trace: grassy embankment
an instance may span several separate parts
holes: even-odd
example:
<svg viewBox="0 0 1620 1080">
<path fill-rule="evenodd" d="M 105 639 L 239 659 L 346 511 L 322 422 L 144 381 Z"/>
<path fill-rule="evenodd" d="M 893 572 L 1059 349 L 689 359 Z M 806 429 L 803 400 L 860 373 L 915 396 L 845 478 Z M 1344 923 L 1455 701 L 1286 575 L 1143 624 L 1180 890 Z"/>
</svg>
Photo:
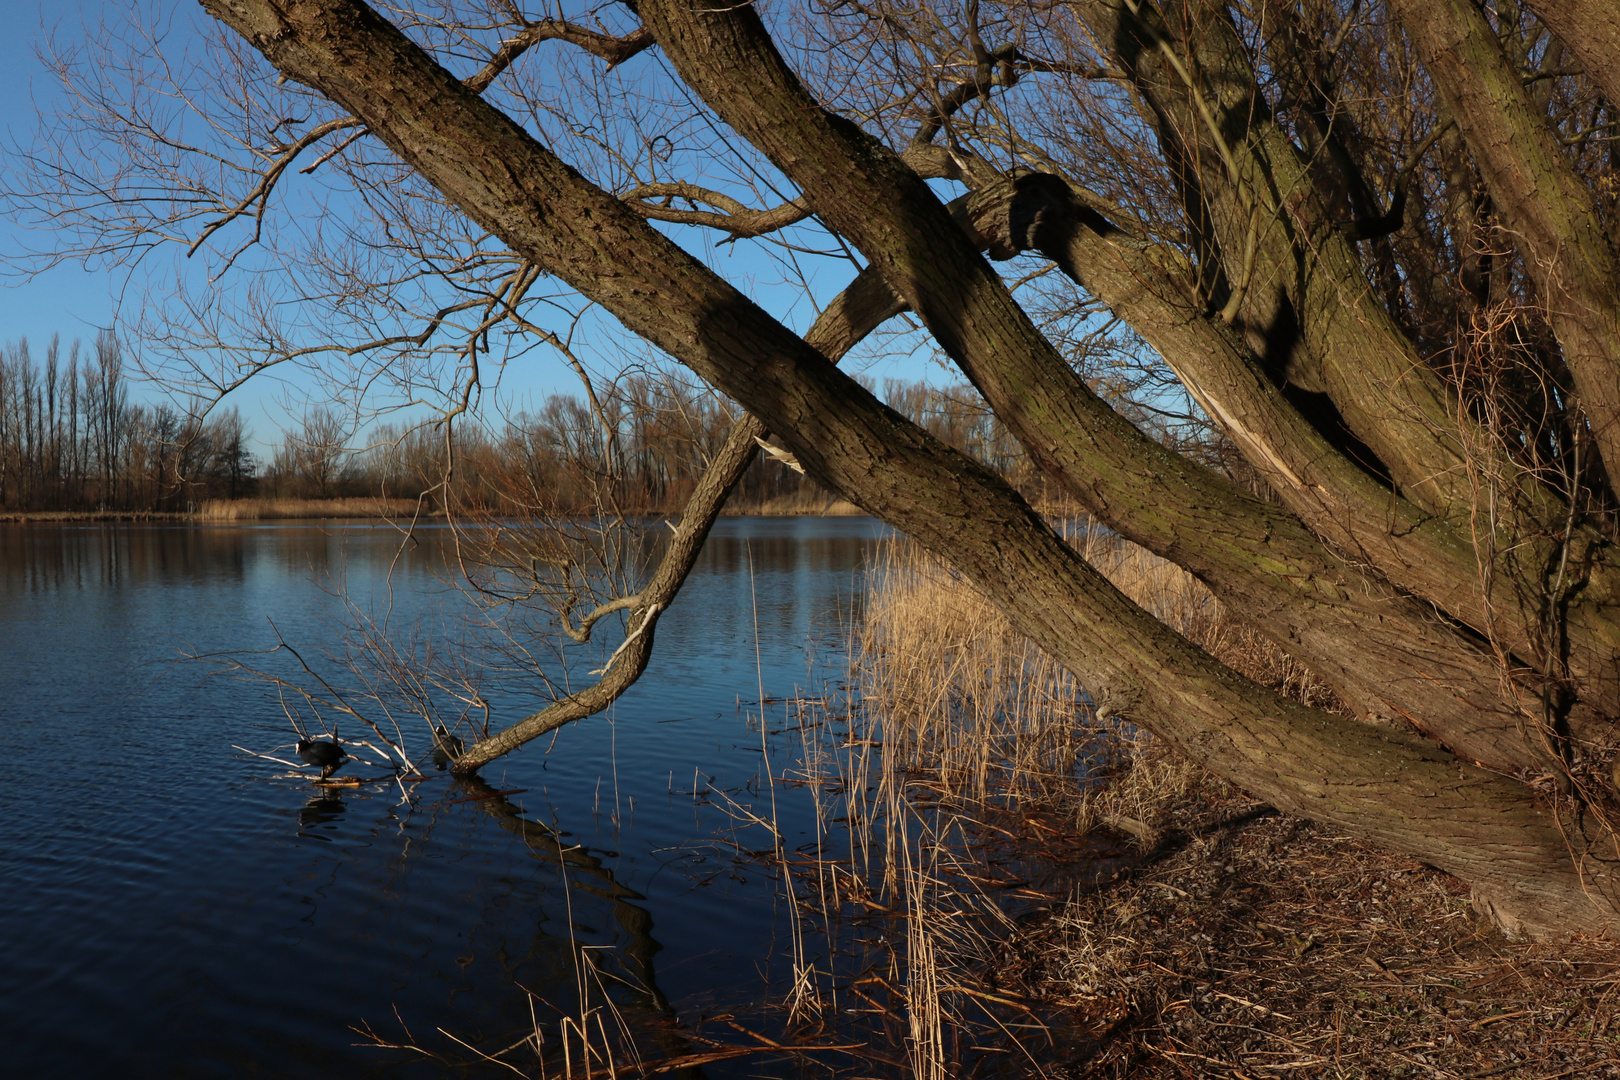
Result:
<svg viewBox="0 0 1620 1080">
<path fill-rule="evenodd" d="M 1092 1077 L 1259 1076 L 1379 1076 L 1569 1075 L 1620 1062 L 1608 1030 L 1620 1006 L 1620 948 L 1603 940 L 1544 947 L 1509 943 L 1471 916 L 1466 885 L 1404 857 L 1387 854 L 1279 813 L 1196 767 L 1150 736 L 1098 722 L 1072 678 L 1020 635 L 963 580 L 903 542 L 888 547 L 850 643 L 849 693 L 801 702 L 809 767 L 802 780 L 821 811 L 826 836 L 815 858 L 787 852 L 805 934 L 837 942 L 836 953 L 869 957 L 866 968 L 835 979 L 808 963 L 789 1009 L 807 1040 L 837 1013 L 863 1013 L 864 1021 L 838 1020 L 845 1040 L 904 1051 L 912 1075 L 937 1079 L 971 1070 L 985 1046 Z M 1082 538 L 1092 562 L 1147 610 L 1239 670 L 1294 697 L 1333 708 L 1333 695 L 1180 570 L 1128 544 Z"/>
</svg>

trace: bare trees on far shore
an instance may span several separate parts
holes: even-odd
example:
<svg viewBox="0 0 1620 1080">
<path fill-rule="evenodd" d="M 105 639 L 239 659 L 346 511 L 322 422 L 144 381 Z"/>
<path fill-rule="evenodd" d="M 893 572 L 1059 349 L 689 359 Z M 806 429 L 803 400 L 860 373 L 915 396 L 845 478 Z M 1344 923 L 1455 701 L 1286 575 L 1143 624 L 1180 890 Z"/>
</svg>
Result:
<svg viewBox="0 0 1620 1080">
<path fill-rule="evenodd" d="M 632 374 L 603 386 L 592 401 L 573 395 L 549 395 L 537 409 L 510 414 L 499 427 L 453 424 L 450 436 L 437 424 L 387 423 L 358 438 L 332 411 L 316 406 L 305 415 L 301 429 L 288 434 L 258 483 L 262 495 L 315 498 L 366 496 L 430 499 L 435 505 L 499 511 L 670 513 L 683 506 L 741 414 L 734 404 L 686 378 L 666 372 Z M 1025 454 L 970 387 L 941 388 L 887 379 L 882 392 L 896 410 L 1040 496 L 1045 491 Z M 763 456 L 749 467 L 732 493 L 734 507 L 813 507 L 831 500 L 831 493 L 803 475 Z"/>
<path fill-rule="evenodd" d="M 359 433 L 349 417 L 324 406 L 310 407 L 297 427 L 269 440 L 278 446 L 264 465 L 249 448 L 250 434 L 235 407 L 200 420 L 167 403 L 132 403 L 124 358 L 116 336 L 103 332 L 89 348 L 52 339 L 41 359 L 25 338 L 0 346 L 0 509 L 15 511 L 183 511 L 206 499 L 234 499 L 251 496 L 315 499 L 363 496 L 426 498 L 434 506 L 571 512 L 604 509 L 630 514 L 673 512 L 683 505 L 741 413 L 733 403 L 673 373 L 631 374 L 603 387 L 593 403 L 573 395 L 549 395 L 537 409 L 512 414 L 497 428 L 465 423 L 451 427 L 396 421 Z M 1021 485 L 1040 481 L 1023 451 L 970 387 L 941 388 L 891 379 L 881 389 L 896 410 Z M 832 496 L 801 474 L 763 456 L 741 478 L 732 499 L 741 507 L 814 507 Z"/>
<path fill-rule="evenodd" d="M 247 491 L 256 467 L 238 410 L 232 409 L 201 420 L 164 403 L 148 406 L 131 402 L 123 357 L 116 335 L 103 331 L 87 350 L 77 340 L 65 348 L 54 337 L 38 359 L 26 338 L 0 346 L 0 508 L 16 510 L 180 510 L 203 497 L 234 497 Z"/>
</svg>

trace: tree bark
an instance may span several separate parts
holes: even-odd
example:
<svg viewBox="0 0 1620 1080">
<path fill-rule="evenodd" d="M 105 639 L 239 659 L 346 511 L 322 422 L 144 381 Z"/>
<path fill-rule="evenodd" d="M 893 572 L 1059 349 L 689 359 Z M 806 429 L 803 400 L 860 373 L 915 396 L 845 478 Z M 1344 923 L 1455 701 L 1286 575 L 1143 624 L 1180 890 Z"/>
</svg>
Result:
<svg viewBox="0 0 1620 1080">
<path fill-rule="evenodd" d="M 1611 105 L 1620 104 L 1620 9 L 1610 0 L 1530 0 L 1528 6 L 1577 58 L 1586 75 L 1601 88 Z"/>
<path fill-rule="evenodd" d="M 1523 716 L 1500 696 L 1502 667 L 1463 633 L 1435 621 L 1424 605 L 1355 570 L 1333 555 L 1290 514 L 1158 445 L 1112 411 L 1086 386 L 1011 298 L 1005 286 L 917 175 L 886 147 L 842 119 L 818 109 L 775 50 L 757 17 L 743 14 L 694 16 L 683 0 L 647 0 L 640 9 L 675 68 L 720 116 L 761 149 L 799 186 L 823 219 L 863 251 L 1033 454 L 1097 517 L 1135 542 L 1185 567 L 1324 678 L 1363 714 L 1403 719 L 1471 759 L 1509 770 L 1544 762 L 1539 746 L 1522 738 Z"/>
<path fill-rule="evenodd" d="M 1426 511 L 1466 528 L 1471 495 L 1465 448 L 1481 441 L 1464 429 L 1452 398 L 1369 288 L 1357 256 L 1320 199 L 1303 156 L 1276 123 L 1259 87 L 1250 54 L 1222 4 L 1208 0 L 1169 0 L 1161 5 L 1133 0 L 1081 0 L 1076 6 L 1095 38 L 1116 53 L 1178 179 L 1189 218 L 1209 222 L 1210 241 L 1198 258 L 1219 265 L 1221 285 L 1205 302 L 1230 314 L 1274 382 L 1330 397 L 1346 428 L 1377 456 L 1363 466 L 1387 474 L 1404 496 Z M 1169 60 L 1180 49 L 1186 60 Z"/>
<path fill-rule="evenodd" d="M 1493 203 L 1523 254 L 1524 265 L 1538 286 L 1548 319 L 1558 337 L 1603 460 L 1610 470 L 1620 467 L 1620 271 L 1588 189 L 1574 175 L 1544 120 L 1533 111 L 1530 95 L 1487 20 L 1471 0 L 1389 0 L 1475 155 Z"/>
<path fill-rule="evenodd" d="M 949 561 L 1002 606 L 1013 623 L 1075 672 L 1105 710 L 1144 724 L 1211 768 L 1279 805 L 1420 857 L 1475 884 L 1483 904 L 1523 932 L 1601 931 L 1616 919 L 1616 894 L 1609 862 L 1575 830 L 1567 834 L 1527 788 L 1409 738 L 1300 706 L 1238 676 L 1140 610 L 1082 561 L 999 477 L 943 445 L 887 408 L 757 306 L 571 169 L 357 0 L 203 0 L 206 8 L 235 29 L 287 76 L 312 86 L 362 119 L 398 155 L 478 223 L 615 314 L 626 326 L 673 355 L 759 416 L 817 476 Z M 989 289 L 955 256 L 932 272 L 956 287 Z M 707 26 L 753 17 L 751 8 L 704 12 Z M 1018 330 L 1015 320 L 977 329 L 977 334 Z"/>
<path fill-rule="evenodd" d="M 1395 494 L 1333 448 L 1266 376 L 1239 333 L 1202 310 L 1193 291 L 1193 270 L 1173 248 L 1131 239 L 1075 198 L 1066 182 L 1042 173 L 982 188 L 972 205 L 972 227 L 1004 258 L 1023 250 L 1037 250 L 1094 294 L 1152 344 L 1298 519 L 1346 560 L 1369 567 L 1396 589 L 1411 593 L 1473 626 L 1509 653 L 1539 664 L 1546 659 L 1540 575 L 1559 552 L 1552 536 L 1501 537 L 1499 543 L 1513 554 L 1499 565 L 1495 589 L 1483 586 L 1477 539 Z M 1590 589 L 1565 614 L 1561 662 L 1584 687 L 1583 700 L 1570 722 L 1582 737 L 1606 744 L 1614 735 L 1607 717 L 1620 708 L 1613 620 L 1615 601 L 1603 588 L 1615 550 L 1596 530 L 1586 528 L 1578 539 Z M 1474 697 L 1495 698 L 1500 688 L 1476 667 Z M 1482 724 L 1498 708 L 1467 704 Z"/>
</svg>

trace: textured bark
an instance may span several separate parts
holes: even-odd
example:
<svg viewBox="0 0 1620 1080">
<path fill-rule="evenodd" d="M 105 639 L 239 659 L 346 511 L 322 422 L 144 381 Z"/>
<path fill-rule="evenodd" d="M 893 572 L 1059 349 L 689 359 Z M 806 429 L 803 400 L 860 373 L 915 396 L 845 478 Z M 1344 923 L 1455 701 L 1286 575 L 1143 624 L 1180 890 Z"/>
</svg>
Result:
<svg viewBox="0 0 1620 1080">
<path fill-rule="evenodd" d="M 1148 439 L 1109 408 L 1085 385 L 1029 319 L 926 185 L 894 153 L 858 128 L 817 107 L 782 60 L 753 13 L 694 18 L 684 0 L 649 0 L 640 9 L 684 80 L 803 189 L 819 216 L 861 249 L 1033 453 L 1091 512 L 1130 539 L 1190 570 L 1328 681 L 1364 714 L 1404 719 L 1471 759 L 1508 769 L 1542 763 L 1537 749 L 1522 737 L 1519 707 L 1500 697 L 1501 666 L 1461 632 L 1435 620 L 1424 604 L 1356 571 L 1327 549 L 1292 515 Z"/>
<path fill-rule="evenodd" d="M 1302 707 L 1234 674 L 1136 607 L 1081 560 L 1002 480 L 896 415 L 745 297 L 572 170 L 357 0 L 205 0 L 205 7 L 233 27 L 283 73 L 316 88 L 363 120 L 392 150 L 478 223 L 615 314 L 626 326 L 678 358 L 759 416 L 818 477 L 950 561 L 1001 605 L 1015 625 L 1071 668 L 1106 710 L 1143 723 L 1217 771 L 1280 805 L 1415 855 L 1475 883 L 1484 903 L 1527 933 L 1606 929 L 1617 912 L 1609 866 L 1573 832 L 1584 872 L 1577 873 L 1559 825 L 1524 787 L 1414 739 Z M 929 271 L 965 291 L 968 309 L 990 321 L 945 344 L 977 357 L 988 335 L 1011 334 L 1003 349 L 1019 341 L 1016 317 L 998 314 L 988 270 L 964 239 L 960 251 Z M 705 10 L 705 28 L 753 18 L 751 9 Z M 912 226 L 945 246 L 929 211 Z M 901 293 L 908 302 L 932 304 L 928 292 Z M 905 252 L 905 237 L 881 238 Z"/>
<path fill-rule="evenodd" d="M 1610 103 L 1620 103 L 1620 7 L 1611 0 L 1530 0 L 1528 5 L 1544 23 L 1576 57 L 1587 75 L 1600 87 Z"/>
<path fill-rule="evenodd" d="M 1197 301 L 1193 269 L 1174 249 L 1129 238 L 1073 196 L 1067 184 L 1049 175 L 1032 174 L 982 188 L 971 205 L 972 227 L 990 249 L 1005 259 L 1022 250 L 1038 250 L 1122 317 L 1172 365 L 1203 406 L 1305 526 L 1355 563 L 1371 567 L 1392 585 L 1455 615 L 1520 657 L 1544 662 L 1544 642 L 1531 633 L 1543 616 L 1535 571 L 1556 557 L 1556 544 L 1546 536 L 1518 540 L 1519 554 L 1499 575 L 1498 588 L 1484 590 L 1475 539 L 1397 495 L 1335 450 L 1269 379 L 1239 333 L 1208 314 Z M 1566 613 L 1563 663 L 1588 689 L 1572 724 L 1583 736 L 1602 742 L 1613 736 L 1606 718 L 1620 703 L 1611 597 L 1599 595 L 1599 586 Z M 1589 581 L 1603 580 L 1615 551 L 1590 529 L 1584 535 Z M 1500 719 L 1500 707 L 1458 702 L 1482 725 Z M 1496 699 L 1498 688 L 1476 667 L 1473 700 Z M 1427 730 L 1425 721 L 1409 717 L 1419 729 Z"/>
<path fill-rule="evenodd" d="M 1523 254 L 1525 267 L 1537 284 L 1605 463 L 1611 471 L 1620 465 L 1620 271 L 1588 189 L 1575 177 L 1544 121 L 1532 111 L 1530 95 L 1485 18 L 1471 0 L 1390 0 L 1474 153 L 1493 202 Z"/>
<path fill-rule="evenodd" d="M 1250 55 L 1222 5 L 1204 0 L 1172 0 L 1160 9 L 1126 0 L 1081 0 L 1076 6 L 1097 39 L 1116 51 L 1169 160 L 1176 164 L 1189 214 L 1208 221 L 1211 237 L 1200 258 L 1219 265 L 1218 284 L 1205 303 L 1218 310 L 1238 296 L 1233 317 L 1274 382 L 1328 395 L 1350 431 L 1377 456 L 1361 464 L 1387 473 L 1406 497 L 1426 511 L 1467 525 L 1468 471 L 1463 448 L 1478 440 L 1459 429 L 1458 412 L 1449 395 L 1371 291 L 1356 255 L 1317 193 L 1305 159 L 1276 124 L 1259 93 Z M 1164 53 L 1183 47 L 1187 63 L 1169 64 Z"/>
</svg>

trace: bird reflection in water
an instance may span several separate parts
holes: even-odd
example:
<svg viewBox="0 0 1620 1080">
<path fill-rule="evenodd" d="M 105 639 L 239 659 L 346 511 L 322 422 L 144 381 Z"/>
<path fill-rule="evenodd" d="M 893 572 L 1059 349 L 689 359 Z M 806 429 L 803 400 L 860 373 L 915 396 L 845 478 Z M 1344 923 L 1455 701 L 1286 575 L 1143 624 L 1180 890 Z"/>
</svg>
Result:
<svg viewBox="0 0 1620 1080">
<path fill-rule="evenodd" d="M 306 831 L 337 820 L 345 813 L 344 800 L 338 794 L 328 792 L 319 795 L 309 801 L 298 810 L 299 833 L 304 836 Z M 330 841 L 329 837 L 309 833 L 319 839 Z"/>
</svg>

